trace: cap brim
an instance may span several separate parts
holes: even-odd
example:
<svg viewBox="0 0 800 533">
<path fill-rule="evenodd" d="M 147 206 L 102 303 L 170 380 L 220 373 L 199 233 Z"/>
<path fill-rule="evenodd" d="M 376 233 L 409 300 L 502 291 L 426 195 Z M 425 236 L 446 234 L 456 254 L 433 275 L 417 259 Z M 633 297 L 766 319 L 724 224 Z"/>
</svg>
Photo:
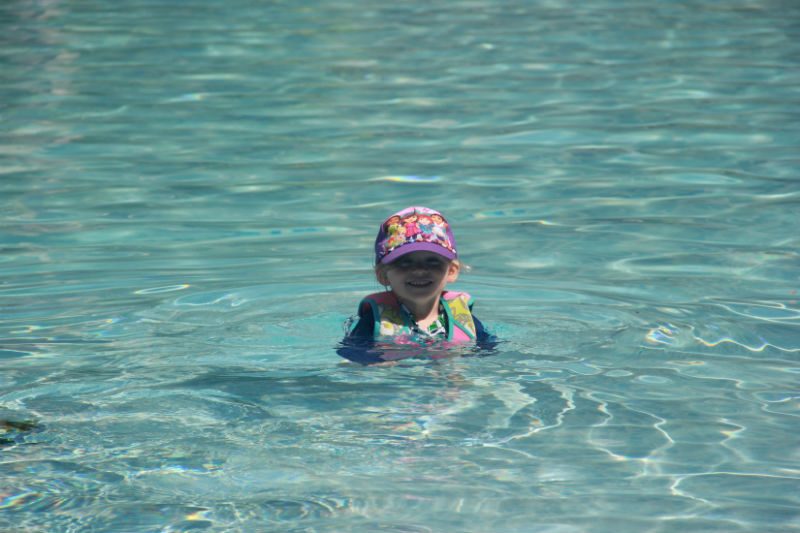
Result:
<svg viewBox="0 0 800 533">
<path fill-rule="evenodd" d="M 388 264 L 403 256 L 416 251 L 426 251 L 435 253 L 444 257 L 449 260 L 453 260 L 457 258 L 457 254 L 438 244 L 425 242 L 420 242 L 416 243 L 411 243 L 398 247 L 382 258 L 380 262 L 382 264 Z"/>
</svg>

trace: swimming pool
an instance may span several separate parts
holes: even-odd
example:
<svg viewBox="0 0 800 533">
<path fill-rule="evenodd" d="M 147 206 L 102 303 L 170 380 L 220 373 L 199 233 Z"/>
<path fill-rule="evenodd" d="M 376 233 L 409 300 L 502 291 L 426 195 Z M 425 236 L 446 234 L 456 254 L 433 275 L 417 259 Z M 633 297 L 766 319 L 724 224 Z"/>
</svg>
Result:
<svg viewBox="0 0 800 533">
<path fill-rule="evenodd" d="M 0 529 L 12 531 L 148 531 L 636 532 L 707 531 L 800 531 L 798 228 L 800 120 L 800 7 L 787 0 L 453 2 L 210 2 L 12 0 L 0 6 L 0 178 L 2 254 L 0 258 L 0 419 L 13 422 L 0 428 Z M 360 297 L 378 288 L 370 275 L 371 244 L 381 218 L 415 203 L 443 210 L 455 228 L 460 253 L 471 269 L 457 284 L 476 298 L 476 312 L 504 341 L 494 357 L 406 362 L 390 369 L 348 365 L 333 350 Z"/>
</svg>

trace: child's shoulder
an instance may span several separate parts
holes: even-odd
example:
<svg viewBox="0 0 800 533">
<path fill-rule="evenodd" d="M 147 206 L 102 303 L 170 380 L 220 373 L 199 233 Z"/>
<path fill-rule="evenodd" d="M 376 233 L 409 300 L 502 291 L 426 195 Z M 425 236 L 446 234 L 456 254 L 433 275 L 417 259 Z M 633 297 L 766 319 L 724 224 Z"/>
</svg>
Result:
<svg viewBox="0 0 800 533">
<path fill-rule="evenodd" d="M 382 291 L 369 294 L 363 297 L 361 301 L 360 306 L 372 304 L 385 305 L 392 305 L 398 302 L 394 294 L 390 291 Z"/>
</svg>

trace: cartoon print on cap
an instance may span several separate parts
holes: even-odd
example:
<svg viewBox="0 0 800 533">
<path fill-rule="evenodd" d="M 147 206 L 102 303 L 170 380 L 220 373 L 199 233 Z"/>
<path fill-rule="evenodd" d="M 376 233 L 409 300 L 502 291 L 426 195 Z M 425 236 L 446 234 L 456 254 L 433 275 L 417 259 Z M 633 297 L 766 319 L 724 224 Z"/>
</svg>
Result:
<svg viewBox="0 0 800 533">
<path fill-rule="evenodd" d="M 435 214 L 431 216 L 431 219 L 434 224 L 431 230 L 435 237 L 441 240 L 447 240 L 447 224 L 441 215 Z"/>
<path fill-rule="evenodd" d="M 402 219 L 405 225 L 406 235 L 406 240 L 416 240 L 417 235 L 422 234 L 418 224 L 418 218 L 415 214 Z"/>
</svg>

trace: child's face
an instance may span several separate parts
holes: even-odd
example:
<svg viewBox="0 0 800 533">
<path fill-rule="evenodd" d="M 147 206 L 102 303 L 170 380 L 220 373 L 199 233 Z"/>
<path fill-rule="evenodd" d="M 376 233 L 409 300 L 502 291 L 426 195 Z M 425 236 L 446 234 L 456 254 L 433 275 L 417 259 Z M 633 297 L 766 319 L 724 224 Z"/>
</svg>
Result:
<svg viewBox="0 0 800 533">
<path fill-rule="evenodd" d="M 401 301 L 408 301 L 421 304 L 438 297 L 448 284 L 454 282 L 458 278 L 459 268 L 458 262 L 450 261 L 436 253 L 424 251 L 417 251 L 405 255 L 378 271 L 378 281 L 385 285 L 389 285 Z"/>
</svg>

